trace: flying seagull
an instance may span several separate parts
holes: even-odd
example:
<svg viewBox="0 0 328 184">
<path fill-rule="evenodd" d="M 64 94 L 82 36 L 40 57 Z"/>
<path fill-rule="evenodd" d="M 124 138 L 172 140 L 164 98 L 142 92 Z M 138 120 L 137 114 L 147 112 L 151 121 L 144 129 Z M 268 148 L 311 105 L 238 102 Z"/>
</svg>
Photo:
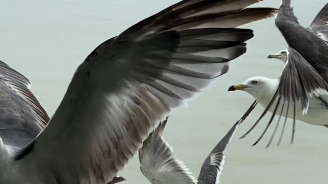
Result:
<svg viewBox="0 0 328 184">
<path fill-rule="evenodd" d="M 22 148 L 11 152 L 4 142 L 0 140 L 0 184 L 41 184 L 45 183 L 62 184 L 80 183 L 85 184 L 103 184 L 111 181 L 116 174 L 123 168 L 138 150 L 150 132 L 156 128 L 159 122 L 169 115 L 173 110 L 185 105 L 187 101 L 207 88 L 220 76 L 228 72 L 231 61 L 245 53 L 246 49 L 245 41 L 253 37 L 253 31 L 248 29 L 236 29 L 235 27 L 274 16 L 277 10 L 273 8 L 245 8 L 261 0 L 190 0 L 179 2 L 132 26 L 119 35 L 108 40 L 98 46 L 77 69 L 61 103 L 46 127 L 38 136 Z"/>
<path fill-rule="evenodd" d="M 310 25 L 307 29 L 314 33 L 320 38 L 325 41 L 328 42 L 328 2 L 319 12 L 314 19 Z M 287 54 L 286 49 L 284 49 L 273 55 L 269 55 L 268 58 L 271 59 L 273 58 L 278 59 L 284 62 L 285 64 L 287 61 Z"/>
<path fill-rule="evenodd" d="M 327 24 L 328 18 L 328 4 L 326 4 L 313 21 L 309 28 L 305 28 L 300 25 L 293 13 L 293 9 L 290 6 L 290 0 L 283 0 L 278 14 L 276 20 L 276 25 L 286 40 L 289 46 L 287 49 L 281 51 L 277 54 L 268 56 L 270 58 L 276 58 L 282 60 L 285 64 L 281 77 L 277 79 L 271 79 L 263 77 L 255 77 L 248 79 L 243 83 L 239 85 L 231 86 L 228 90 L 243 90 L 249 93 L 266 109 L 259 119 L 254 125 L 243 137 L 245 137 L 252 130 L 268 111 L 273 112 L 272 116 L 268 124 L 260 138 L 253 145 L 257 144 L 271 124 L 275 114 L 293 119 L 293 130 L 291 142 L 293 142 L 295 127 L 295 119 L 314 125 L 324 126 L 328 127 L 327 119 L 328 117 L 328 90 L 327 86 L 328 78 L 328 63 L 327 65 L 328 57 L 327 34 L 328 28 Z M 280 119 L 279 117 L 276 127 L 267 146 L 270 145 L 278 127 Z M 278 144 L 280 144 L 286 123 L 286 118 L 281 135 Z"/>
<path fill-rule="evenodd" d="M 0 61 L 0 136 L 3 144 L 8 152 L 12 154 L 21 149 L 38 135 L 45 127 L 48 123 L 50 119 L 47 113 L 31 90 L 31 83 L 25 76 L 15 70 L 2 61 Z M 112 181 L 107 184 L 119 183 L 119 182 L 127 180 L 120 176 L 115 176 Z"/>
<path fill-rule="evenodd" d="M 144 176 L 153 184 L 218 184 L 225 160 L 224 161 L 225 157 L 224 153 L 234 134 L 240 123 L 240 121 L 235 124 L 223 138 L 214 148 L 205 160 L 202 166 L 199 176 L 197 180 L 183 162 L 177 159 L 173 155 L 173 150 L 165 140 L 162 136 L 167 120 L 165 120 L 153 131 L 145 141 L 142 148 L 139 151 L 140 169 Z"/>
</svg>

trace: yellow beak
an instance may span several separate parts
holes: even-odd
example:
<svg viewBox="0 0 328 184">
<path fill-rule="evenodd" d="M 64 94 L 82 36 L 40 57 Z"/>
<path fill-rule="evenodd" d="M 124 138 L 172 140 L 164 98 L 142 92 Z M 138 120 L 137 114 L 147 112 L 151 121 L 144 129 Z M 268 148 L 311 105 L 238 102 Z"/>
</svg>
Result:
<svg viewBox="0 0 328 184">
<path fill-rule="evenodd" d="M 239 85 L 234 85 L 229 87 L 228 91 L 242 90 L 246 89 L 244 88 L 246 87 L 242 84 L 237 84 Z"/>
</svg>

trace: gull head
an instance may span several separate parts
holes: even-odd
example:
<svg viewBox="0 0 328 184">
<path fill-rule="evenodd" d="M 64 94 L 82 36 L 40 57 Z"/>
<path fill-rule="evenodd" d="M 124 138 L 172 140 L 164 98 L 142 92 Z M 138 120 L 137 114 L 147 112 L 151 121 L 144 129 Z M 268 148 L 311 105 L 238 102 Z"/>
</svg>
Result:
<svg viewBox="0 0 328 184">
<path fill-rule="evenodd" d="M 287 50 L 282 50 L 277 53 L 273 55 L 268 55 L 268 58 L 271 59 L 273 58 L 278 59 L 284 62 L 285 64 L 287 61 Z"/>
<path fill-rule="evenodd" d="M 266 96 L 273 96 L 279 84 L 279 80 L 277 79 L 272 79 L 264 77 L 257 76 L 248 79 L 244 82 L 240 84 L 236 85 L 233 85 L 229 87 L 228 91 L 234 91 L 239 90 L 244 91 L 248 93 L 254 97 L 257 100 L 261 101 L 261 99 L 266 98 L 268 97 Z"/>
</svg>

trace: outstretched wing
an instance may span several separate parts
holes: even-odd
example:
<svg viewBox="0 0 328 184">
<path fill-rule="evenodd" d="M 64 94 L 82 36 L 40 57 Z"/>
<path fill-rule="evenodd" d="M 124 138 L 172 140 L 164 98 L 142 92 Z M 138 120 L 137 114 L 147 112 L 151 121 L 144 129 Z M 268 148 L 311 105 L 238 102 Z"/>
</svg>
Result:
<svg viewBox="0 0 328 184">
<path fill-rule="evenodd" d="M 202 166 L 198 179 L 198 183 L 201 184 L 218 184 L 219 182 L 220 176 L 222 172 L 223 166 L 225 162 L 225 157 L 224 153 L 232 138 L 241 121 L 238 121 L 229 131 L 224 137 L 214 148 L 205 160 Z"/>
<path fill-rule="evenodd" d="M 191 0 L 178 3 L 142 21 L 131 27 L 118 36 L 105 42 L 95 49 L 78 68 L 59 107 L 45 130 L 28 146 L 15 157 L 15 164 L 22 170 L 18 172 L 28 175 L 35 175 L 45 181 L 55 181 L 59 183 L 104 183 L 109 182 L 137 151 L 152 130 L 157 127 L 158 122 L 167 116 L 173 109 L 185 105 L 186 101 L 203 91 L 219 76 L 227 72 L 231 61 L 246 52 L 245 41 L 254 36 L 251 30 L 244 29 L 220 28 L 223 27 L 235 27 L 243 24 L 273 16 L 277 9 L 264 8 L 240 9 L 257 1 L 239 0 L 240 4 L 233 0 L 218 1 L 210 0 Z"/>
<path fill-rule="evenodd" d="M 328 6 L 328 2 L 320 11 L 310 25 L 309 29 L 319 36 L 319 37 L 327 42 L 328 40 Z"/>
<path fill-rule="evenodd" d="M 23 147 L 38 135 L 48 122 L 49 118 L 46 112 L 42 107 L 38 100 L 30 90 L 31 85 L 28 79 L 21 74 L 10 67 L 4 62 L 0 61 L 0 136 L 3 141 L 5 145 L 17 147 Z"/>
<path fill-rule="evenodd" d="M 192 174 L 182 161 L 176 159 L 173 155 L 173 150 L 166 141 L 162 138 L 162 133 L 168 120 L 165 120 L 150 134 L 148 138 L 144 141 L 143 146 L 139 151 L 140 169 L 144 176 L 153 184 L 161 184 L 166 183 L 175 184 L 196 184 L 197 182 Z"/>
</svg>

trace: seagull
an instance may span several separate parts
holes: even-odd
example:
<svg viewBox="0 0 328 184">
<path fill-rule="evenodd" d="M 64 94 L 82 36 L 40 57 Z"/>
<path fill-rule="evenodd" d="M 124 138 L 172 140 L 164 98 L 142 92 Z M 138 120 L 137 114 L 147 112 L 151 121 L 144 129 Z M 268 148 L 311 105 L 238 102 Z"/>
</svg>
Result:
<svg viewBox="0 0 328 184">
<path fill-rule="evenodd" d="M 219 76 L 228 72 L 232 61 L 246 52 L 246 41 L 253 37 L 253 31 L 249 29 L 240 29 L 236 27 L 252 22 L 272 17 L 276 14 L 277 9 L 271 8 L 246 8 L 261 0 L 183 0 L 141 21 L 114 37 L 104 42 L 91 52 L 77 69 L 59 106 L 45 128 L 32 140 L 21 148 L 14 150 L 0 139 L 0 184 L 70 184 L 74 183 L 89 184 L 104 184 L 110 182 L 124 167 L 138 150 L 151 131 L 157 127 L 159 122 L 176 110 L 187 105 L 187 101 L 204 91 L 213 84 Z M 19 86 L 15 86 L 18 93 L 25 93 Z"/>
<path fill-rule="evenodd" d="M 220 177 L 225 161 L 225 157 L 224 153 L 241 121 L 237 122 L 214 148 L 205 160 L 202 166 L 199 176 L 197 180 L 183 162 L 179 160 L 174 157 L 172 147 L 166 142 L 162 136 L 165 127 L 167 122 L 167 118 L 165 121 L 161 122 L 157 128 L 150 134 L 148 138 L 144 141 L 143 146 L 139 151 L 140 170 L 147 179 L 153 184 L 218 184 Z"/>
<path fill-rule="evenodd" d="M 290 0 L 283 0 L 276 18 L 276 25 L 286 40 L 289 45 L 287 49 L 281 51 L 277 54 L 268 56 L 268 58 L 275 58 L 284 62 L 285 64 L 281 77 L 277 79 L 271 79 L 264 77 L 253 77 L 238 85 L 231 86 L 228 91 L 242 90 L 252 95 L 265 109 L 258 121 L 252 127 L 243 137 L 252 131 L 258 123 L 268 111 L 273 113 L 269 122 L 262 135 L 254 144 L 255 145 L 259 142 L 273 121 L 275 113 L 279 115 L 279 118 L 272 136 L 267 146 L 271 144 L 273 138 L 279 125 L 280 117 L 282 116 L 293 119 L 293 130 L 291 142 L 293 142 L 295 129 L 295 119 L 300 120 L 309 124 L 328 127 L 327 118 L 328 120 L 328 89 L 327 85 L 328 79 L 328 64 L 327 66 L 328 56 L 327 34 L 328 28 L 327 24 L 328 18 L 328 3 L 323 7 L 311 24 L 309 28 L 305 28 L 299 25 L 297 18 L 293 15 L 293 10 L 290 6 Z M 286 123 L 286 118 L 278 144 L 280 144 Z"/>
<path fill-rule="evenodd" d="M 309 27 L 307 29 L 315 34 L 320 38 L 325 41 L 328 42 L 328 2 L 319 12 L 311 23 Z M 284 49 L 273 55 L 269 55 L 268 58 L 271 59 L 273 58 L 278 59 L 284 62 L 285 64 L 287 61 L 287 54 L 286 49 Z"/>
<path fill-rule="evenodd" d="M 23 147 L 35 138 L 47 125 L 50 119 L 47 113 L 31 90 L 31 83 L 26 77 L 9 66 L 4 62 L 0 60 L 0 136 L 5 147 L 9 153 L 14 153 Z M 124 177 L 116 176 L 107 184 L 115 184 L 126 180 Z"/>
</svg>

